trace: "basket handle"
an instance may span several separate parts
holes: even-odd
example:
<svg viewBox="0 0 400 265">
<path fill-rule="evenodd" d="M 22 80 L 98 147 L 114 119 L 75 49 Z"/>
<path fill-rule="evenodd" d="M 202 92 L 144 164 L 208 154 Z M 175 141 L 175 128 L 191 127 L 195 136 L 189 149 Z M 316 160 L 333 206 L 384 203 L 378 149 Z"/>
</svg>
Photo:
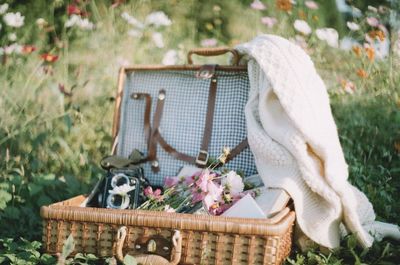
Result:
<svg viewBox="0 0 400 265">
<path fill-rule="evenodd" d="M 209 57 L 222 55 L 230 52 L 233 55 L 232 64 L 233 65 L 237 66 L 239 62 L 240 57 L 239 53 L 235 50 L 227 47 L 216 47 L 214 48 L 198 48 L 192 49 L 188 52 L 187 57 L 187 61 L 189 65 L 193 65 L 192 55 L 195 54 L 195 55 Z"/>
<path fill-rule="evenodd" d="M 173 247 L 171 254 L 171 261 L 166 260 L 165 258 L 157 255 L 149 254 L 138 255 L 134 256 L 138 264 L 147 265 L 155 264 L 162 265 L 175 265 L 179 264 L 181 258 L 182 246 L 182 237 L 179 231 L 177 229 L 172 238 Z M 118 229 L 116 239 L 116 257 L 119 261 L 123 263 L 124 257 L 123 252 L 123 248 L 125 240 L 127 233 L 127 226 L 123 226 Z"/>
</svg>

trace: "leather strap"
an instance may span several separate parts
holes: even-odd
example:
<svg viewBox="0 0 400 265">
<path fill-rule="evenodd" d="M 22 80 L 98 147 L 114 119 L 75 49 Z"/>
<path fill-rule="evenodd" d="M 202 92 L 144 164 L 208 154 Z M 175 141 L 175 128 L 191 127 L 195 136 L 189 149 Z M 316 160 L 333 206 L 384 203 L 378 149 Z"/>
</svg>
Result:
<svg viewBox="0 0 400 265">
<path fill-rule="evenodd" d="M 151 132 L 150 142 L 149 146 L 148 157 L 147 159 L 152 163 L 151 165 L 153 172 L 157 172 L 161 169 L 159 169 L 159 165 L 157 159 L 157 142 L 155 136 L 157 134 L 160 123 L 162 117 L 165 99 L 166 95 L 166 91 L 163 89 L 159 91 L 158 99 L 155 112 L 153 118 L 153 126 Z"/>
<path fill-rule="evenodd" d="M 159 131 L 158 130 L 155 136 L 154 136 L 157 140 L 161 147 L 168 153 L 177 159 L 187 162 L 191 164 L 195 164 L 195 162 L 196 158 L 177 151 L 177 150 L 167 143 L 164 138 L 160 135 Z"/>
<path fill-rule="evenodd" d="M 227 159 L 226 162 L 227 163 L 233 159 L 238 155 L 245 149 L 248 147 L 249 147 L 247 138 L 246 138 L 241 142 L 236 146 L 236 147 L 231 150 L 230 154 L 229 154 Z"/>
<path fill-rule="evenodd" d="M 207 78 L 211 78 L 208 98 L 207 113 L 206 117 L 204 130 L 203 134 L 203 138 L 198 156 L 195 160 L 196 165 L 202 167 L 206 166 L 208 158 L 208 148 L 211 138 L 212 134 L 213 122 L 215 106 L 217 90 L 217 78 L 215 72 L 216 65 L 204 65 L 199 72 L 202 73 L 210 73 L 207 75 L 202 74 Z"/>
<path fill-rule="evenodd" d="M 144 97 L 145 101 L 145 105 L 144 120 L 144 128 L 145 138 L 147 142 L 148 150 L 150 146 L 151 127 L 150 122 L 151 109 L 152 101 L 150 94 L 146 93 L 132 93 L 131 98 L 135 100 L 143 99 Z"/>
</svg>

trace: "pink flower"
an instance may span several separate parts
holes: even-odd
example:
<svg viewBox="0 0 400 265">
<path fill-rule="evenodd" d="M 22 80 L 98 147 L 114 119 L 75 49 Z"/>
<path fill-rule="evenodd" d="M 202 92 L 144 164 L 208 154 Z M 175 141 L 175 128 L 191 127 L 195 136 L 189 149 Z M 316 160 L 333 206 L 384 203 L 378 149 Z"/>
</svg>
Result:
<svg viewBox="0 0 400 265">
<path fill-rule="evenodd" d="M 146 187 L 144 190 L 144 194 L 146 197 L 150 197 L 151 194 L 152 196 L 153 192 L 152 187 L 150 186 Z"/>
<path fill-rule="evenodd" d="M 197 187 L 193 187 L 191 191 L 192 193 L 192 203 L 194 204 L 203 200 L 205 196 L 205 192 L 204 194 L 201 189 Z"/>
<path fill-rule="evenodd" d="M 266 8 L 266 6 L 259 0 L 255 0 L 251 3 L 250 7 L 253 9 L 258 10 L 265 10 Z"/>
<path fill-rule="evenodd" d="M 166 177 L 164 182 L 164 186 L 168 188 L 170 188 L 177 185 L 179 182 L 179 178 L 177 177 Z"/>
<path fill-rule="evenodd" d="M 160 189 L 156 189 L 153 193 L 153 190 L 151 186 L 149 186 L 144 189 L 144 195 L 149 198 L 151 199 L 155 199 L 160 200 L 161 198 L 161 191 Z"/>
<path fill-rule="evenodd" d="M 223 192 L 223 187 L 217 184 L 212 181 L 209 181 L 207 186 L 208 192 L 204 198 L 203 201 L 208 210 L 213 204 L 221 199 L 221 196 Z"/>
<path fill-rule="evenodd" d="M 261 23 L 269 27 L 270 28 L 271 28 L 277 23 L 277 19 L 273 17 L 262 17 L 261 19 Z"/>
<path fill-rule="evenodd" d="M 205 39 L 201 41 L 201 46 L 204 47 L 213 47 L 217 45 L 217 40 L 214 38 L 208 38 L 210 39 Z"/>
<path fill-rule="evenodd" d="M 380 24 L 378 19 L 374 17 L 367 17 L 366 21 L 368 22 L 366 23 L 372 27 L 378 27 L 379 25 Z"/>
<path fill-rule="evenodd" d="M 313 10 L 317 10 L 319 7 L 317 3 L 313 1 L 305 1 L 305 3 L 306 7 Z"/>
<path fill-rule="evenodd" d="M 196 177 L 197 179 L 197 174 L 194 175 L 186 177 L 185 178 L 184 182 L 187 186 L 192 185 L 195 181 Z"/>
</svg>

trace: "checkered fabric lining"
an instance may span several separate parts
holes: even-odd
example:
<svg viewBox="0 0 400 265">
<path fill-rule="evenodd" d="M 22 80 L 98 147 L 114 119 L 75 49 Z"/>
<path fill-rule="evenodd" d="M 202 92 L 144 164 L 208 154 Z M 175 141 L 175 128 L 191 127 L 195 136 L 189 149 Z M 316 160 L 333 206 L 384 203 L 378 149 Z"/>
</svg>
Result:
<svg viewBox="0 0 400 265">
<path fill-rule="evenodd" d="M 152 117 L 153 117 L 157 102 L 158 94 L 161 89 L 166 89 L 166 95 L 163 114 L 159 128 L 160 133 L 167 142 L 178 151 L 193 156 L 197 156 L 202 140 L 207 108 L 210 80 L 196 79 L 194 71 L 138 71 L 127 74 L 122 103 L 118 150 L 117 154 L 127 156 L 135 148 L 147 154 L 147 146 L 144 134 L 144 120 L 145 100 L 131 100 L 130 95 L 135 92 L 149 93 L 152 98 Z M 248 98 L 249 82 L 246 72 L 227 72 L 217 71 L 217 93 L 211 141 L 209 147 L 209 153 L 211 157 L 219 156 L 224 146 L 233 148 L 246 137 L 246 126 L 244 108 Z M 181 167 L 187 163 L 176 159 L 166 152 L 158 144 L 157 151 L 157 156 L 161 170 L 157 173 L 152 172 L 150 162 L 144 165 L 145 175 L 153 185 L 162 185 L 165 176 L 175 176 Z M 252 152 L 248 148 L 225 166 L 229 168 L 242 171 L 247 176 L 257 173 Z"/>
</svg>

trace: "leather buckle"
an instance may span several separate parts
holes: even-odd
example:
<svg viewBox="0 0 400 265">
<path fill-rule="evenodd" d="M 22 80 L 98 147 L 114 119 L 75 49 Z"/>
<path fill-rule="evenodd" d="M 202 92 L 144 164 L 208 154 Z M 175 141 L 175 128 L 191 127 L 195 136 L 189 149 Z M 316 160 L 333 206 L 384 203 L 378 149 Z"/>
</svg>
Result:
<svg viewBox="0 0 400 265">
<path fill-rule="evenodd" d="M 196 158 L 196 161 L 195 161 L 197 165 L 202 166 L 206 166 L 207 163 L 209 158 L 209 153 L 207 151 L 201 150 L 200 150 Z"/>
</svg>

